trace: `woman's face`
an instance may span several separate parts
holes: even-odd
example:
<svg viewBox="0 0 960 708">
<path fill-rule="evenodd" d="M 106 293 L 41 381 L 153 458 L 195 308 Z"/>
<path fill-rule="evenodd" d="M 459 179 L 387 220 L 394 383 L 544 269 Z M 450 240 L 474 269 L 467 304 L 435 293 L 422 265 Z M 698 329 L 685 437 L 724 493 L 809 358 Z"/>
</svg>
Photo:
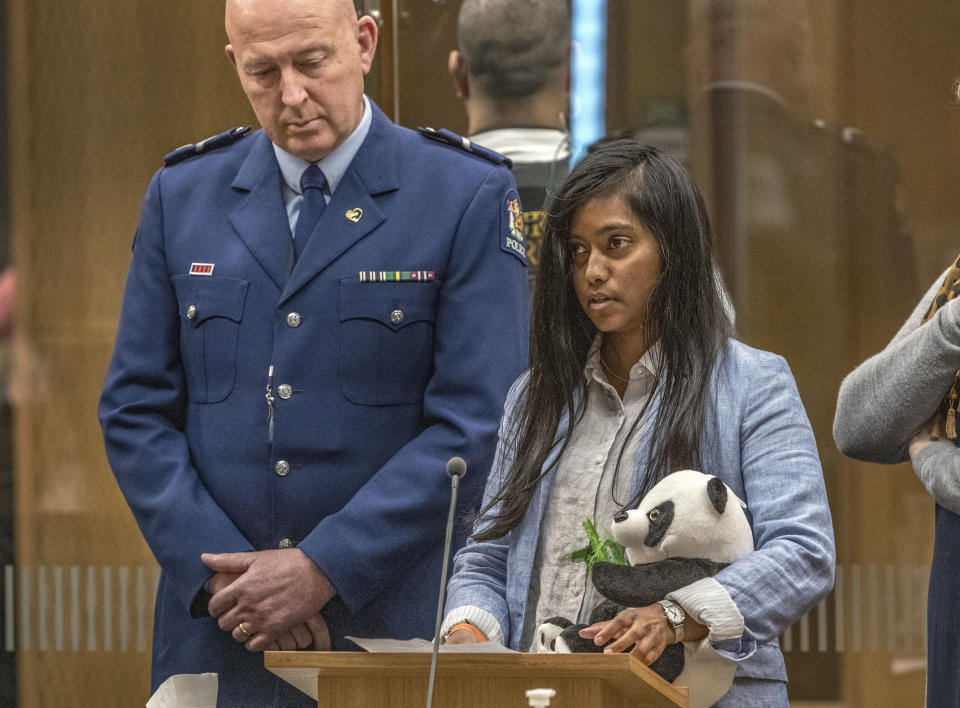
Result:
<svg viewBox="0 0 960 708">
<path fill-rule="evenodd" d="M 602 332 L 642 336 L 650 292 L 660 276 L 661 263 L 657 241 L 651 232 L 641 223 L 621 195 L 592 199 L 575 212 L 571 224 L 570 242 L 574 286 L 579 302 L 595 326 Z"/>
</svg>

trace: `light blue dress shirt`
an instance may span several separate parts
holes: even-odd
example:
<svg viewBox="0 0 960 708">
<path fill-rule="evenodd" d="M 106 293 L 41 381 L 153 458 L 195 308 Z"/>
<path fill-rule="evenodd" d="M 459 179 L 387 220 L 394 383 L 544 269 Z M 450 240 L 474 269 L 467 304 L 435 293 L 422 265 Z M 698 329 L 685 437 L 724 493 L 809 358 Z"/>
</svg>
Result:
<svg viewBox="0 0 960 708">
<path fill-rule="evenodd" d="M 363 114 L 357 127 L 346 140 L 331 153 L 316 163 L 323 173 L 327 181 L 327 186 L 324 190 L 325 201 L 329 203 L 333 194 L 366 137 L 372 121 L 372 114 L 368 98 L 363 95 Z M 274 144 L 274 149 L 283 180 L 283 197 L 290 226 L 291 234 L 295 233 L 303 197 L 300 185 L 302 175 L 311 163 L 294 156 Z"/>
</svg>

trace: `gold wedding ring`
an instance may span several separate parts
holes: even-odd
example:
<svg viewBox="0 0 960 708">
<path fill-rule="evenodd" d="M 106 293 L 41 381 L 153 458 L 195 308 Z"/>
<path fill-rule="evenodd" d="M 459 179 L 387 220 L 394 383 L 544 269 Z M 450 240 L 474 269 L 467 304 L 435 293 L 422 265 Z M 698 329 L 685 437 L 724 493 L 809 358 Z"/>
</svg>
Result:
<svg viewBox="0 0 960 708">
<path fill-rule="evenodd" d="M 244 623 L 240 622 L 237 626 L 237 628 L 244 636 L 245 637 L 249 638 L 251 635 L 249 631 L 244 627 Z"/>
</svg>

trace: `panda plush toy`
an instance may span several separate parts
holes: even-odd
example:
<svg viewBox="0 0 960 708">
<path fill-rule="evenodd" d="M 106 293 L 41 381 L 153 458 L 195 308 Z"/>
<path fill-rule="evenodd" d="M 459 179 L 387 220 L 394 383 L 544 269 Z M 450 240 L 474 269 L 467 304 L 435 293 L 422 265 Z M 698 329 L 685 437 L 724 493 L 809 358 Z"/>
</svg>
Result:
<svg viewBox="0 0 960 708">
<path fill-rule="evenodd" d="M 651 489 L 636 508 L 615 514 L 612 530 L 614 539 L 625 548 L 629 565 L 599 562 L 592 567 L 592 583 L 605 599 L 590 615 L 591 623 L 608 620 L 624 609 L 649 605 L 657 602 L 673 591 L 716 573 L 754 549 L 752 530 L 746 516 L 744 503 L 718 478 L 693 470 L 671 473 Z M 649 667 L 667 680 L 690 688 L 691 708 L 707 708 L 729 691 L 735 669 L 734 663 L 718 656 L 709 645 L 708 639 L 668 645 L 661 657 Z M 535 651 L 557 653 L 600 652 L 604 649 L 579 636 L 579 630 L 586 626 L 561 617 L 547 619 L 537 630 Z"/>
</svg>

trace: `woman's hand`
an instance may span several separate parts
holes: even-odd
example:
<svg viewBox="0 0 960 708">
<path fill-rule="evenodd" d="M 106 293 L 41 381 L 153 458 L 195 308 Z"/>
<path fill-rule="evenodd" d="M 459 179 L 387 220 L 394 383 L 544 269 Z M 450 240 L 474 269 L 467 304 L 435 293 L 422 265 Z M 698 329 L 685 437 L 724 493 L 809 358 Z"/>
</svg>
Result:
<svg viewBox="0 0 960 708">
<path fill-rule="evenodd" d="M 597 623 L 581 630 L 580 636 L 588 639 L 592 638 L 599 647 L 612 638 L 616 640 L 604 649 L 605 653 L 617 653 L 627 651 L 647 666 L 658 659 L 664 650 L 675 638 L 674 630 L 667 620 L 661 605 L 655 604 L 639 608 L 623 610 L 611 621 Z"/>
<path fill-rule="evenodd" d="M 477 636 L 474 633 L 467 629 L 459 629 L 448 635 L 445 641 L 446 644 L 456 644 L 479 643 Z"/>
</svg>

